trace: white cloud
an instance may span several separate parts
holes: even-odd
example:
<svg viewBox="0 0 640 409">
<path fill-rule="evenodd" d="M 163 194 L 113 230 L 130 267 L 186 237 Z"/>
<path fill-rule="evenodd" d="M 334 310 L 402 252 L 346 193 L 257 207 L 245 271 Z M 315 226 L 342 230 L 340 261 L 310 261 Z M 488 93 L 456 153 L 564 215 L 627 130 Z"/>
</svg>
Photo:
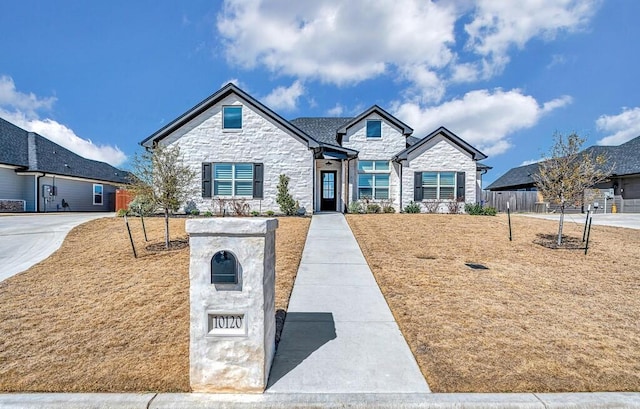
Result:
<svg viewBox="0 0 640 409">
<path fill-rule="evenodd" d="M 487 79 L 502 72 L 510 59 L 509 53 L 515 48 L 523 48 L 532 38 L 553 39 L 560 33 L 584 29 L 602 0 L 556 0 L 552 1 L 530 0 L 514 1 L 480 0 L 476 1 L 460 0 L 453 1 L 411 0 L 382 1 L 352 0 L 292 1 L 284 0 L 226 0 L 217 18 L 217 29 L 222 38 L 227 61 L 246 69 L 265 68 L 277 75 L 284 75 L 303 80 L 314 80 L 339 85 L 347 85 L 386 75 L 405 85 L 404 99 L 422 104 L 437 103 L 445 96 L 448 83 L 467 83 Z M 456 39 L 456 24 L 465 21 L 464 32 Z M 459 54 L 456 50 L 465 42 L 466 52 Z"/>
<path fill-rule="evenodd" d="M 36 111 L 41 110 L 50 110 L 57 99 L 55 97 L 41 98 L 32 93 L 27 94 L 18 91 L 12 78 L 4 75 L 0 77 L 0 107 L 4 107 L 8 106 L 20 111 L 31 117 L 36 116 Z"/>
<path fill-rule="evenodd" d="M 525 166 L 540 162 L 541 159 L 532 159 L 530 160 L 526 160 L 522 162 L 519 166 Z"/>
<path fill-rule="evenodd" d="M 0 76 L 0 117 L 28 131 L 34 132 L 86 158 L 107 162 L 114 166 L 118 166 L 125 162 L 128 157 L 116 146 L 94 144 L 92 141 L 80 137 L 70 128 L 52 119 L 47 118 L 41 119 L 38 114 L 38 110 L 50 110 L 56 100 L 54 97 L 44 98 L 38 97 L 32 93 L 26 94 L 16 90 L 12 77 Z"/>
<path fill-rule="evenodd" d="M 599 7 L 601 0 L 561 0 L 549 1 L 531 0 L 509 1 L 481 0 L 477 2 L 472 21 L 465 25 L 465 30 L 469 37 L 467 48 L 482 57 L 482 61 L 478 63 L 477 67 L 482 73 L 482 78 L 488 78 L 502 71 L 509 61 L 508 53 L 512 47 L 523 48 L 529 40 L 535 37 L 552 40 L 561 32 L 571 32 L 583 29 Z"/>
<path fill-rule="evenodd" d="M 453 7 L 422 0 L 398 0 L 394 2 L 375 2 L 331 0 L 321 1 L 301 1 L 293 2 L 281 0 L 265 1 L 256 0 L 243 2 L 226 1 L 222 13 L 218 16 L 217 27 L 224 40 L 227 60 L 248 69 L 262 65 L 274 73 L 318 80 L 339 85 L 355 83 L 400 69 L 408 81 L 424 78 L 425 73 L 446 66 L 452 58 L 450 47 L 454 45 L 454 28 L 456 13 Z M 416 74 L 412 75 L 412 68 L 417 68 Z M 431 86 L 433 81 L 429 80 L 426 86 Z"/>
<path fill-rule="evenodd" d="M 610 134 L 596 142 L 600 145 L 618 145 L 626 142 L 640 135 L 640 106 L 633 108 L 623 108 L 623 112 L 617 115 L 603 115 L 598 118 L 596 122 L 596 126 L 598 130 Z"/>
<path fill-rule="evenodd" d="M 342 115 L 344 111 L 344 107 L 340 104 L 338 102 L 335 106 L 327 111 L 327 115 L 331 116 L 332 117 L 338 117 Z"/>
<path fill-rule="evenodd" d="M 422 137 L 440 126 L 446 127 L 488 155 L 497 155 L 503 153 L 512 146 L 507 137 L 516 131 L 532 127 L 537 124 L 542 116 L 571 102 L 569 97 L 563 97 L 549 101 L 540 105 L 533 96 L 525 95 L 518 89 L 507 91 L 497 89 L 493 91 L 485 90 L 470 91 L 461 98 L 448 101 L 438 106 L 424 108 L 413 102 L 396 103 L 393 108 L 394 114 L 407 123 L 412 124 L 415 136 Z"/>
<path fill-rule="evenodd" d="M 288 110 L 290 111 L 296 109 L 298 100 L 304 93 L 304 87 L 300 81 L 296 81 L 289 87 L 277 87 L 268 95 L 263 99 L 266 105 L 275 110 Z"/>
</svg>

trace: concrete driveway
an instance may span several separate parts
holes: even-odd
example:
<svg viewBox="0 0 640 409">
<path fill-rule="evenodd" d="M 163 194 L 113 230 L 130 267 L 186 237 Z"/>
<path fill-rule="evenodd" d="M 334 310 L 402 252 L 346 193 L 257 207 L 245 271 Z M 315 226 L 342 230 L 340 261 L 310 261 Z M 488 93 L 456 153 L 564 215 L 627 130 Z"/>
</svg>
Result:
<svg viewBox="0 0 640 409">
<path fill-rule="evenodd" d="M 623 213 L 609 214 L 598 213 L 593 214 L 592 225 L 601 225 L 617 227 L 622 227 L 634 229 L 640 229 L 640 213 Z M 565 214 L 565 222 L 572 222 L 580 224 L 584 224 L 585 220 L 586 214 Z M 527 216 L 559 221 L 560 214 L 532 214 L 523 214 Z"/>
<path fill-rule="evenodd" d="M 45 214 L 13 215 L 0 216 L 0 282 L 18 273 L 47 258 L 60 247 L 64 239 L 72 228 L 87 221 L 104 217 L 112 217 L 115 213 L 58 213 L 54 214 Z"/>
</svg>

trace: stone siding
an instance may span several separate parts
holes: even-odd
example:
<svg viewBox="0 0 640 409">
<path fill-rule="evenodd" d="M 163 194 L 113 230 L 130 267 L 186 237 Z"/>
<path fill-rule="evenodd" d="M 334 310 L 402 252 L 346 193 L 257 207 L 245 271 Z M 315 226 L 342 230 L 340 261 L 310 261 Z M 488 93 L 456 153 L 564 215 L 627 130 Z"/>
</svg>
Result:
<svg viewBox="0 0 640 409">
<path fill-rule="evenodd" d="M 349 202 L 357 200 L 358 194 L 358 160 L 384 160 L 390 161 L 393 156 L 406 148 L 406 138 L 402 133 L 402 131 L 389 123 L 377 114 L 374 113 L 348 129 L 347 133 L 343 138 L 343 147 L 359 151 L 358 159 L 350 162 L 349 167 Z M 389 193 L 389 197 L 396 210 L 400 211 L 400 168 L 398 164 L 392 162 L 391 167 Z M 370 138 L 366 138 L 366 125 L 367 119 L 382 120 L 382 137 L 378 139 Z"/>
<path fill-rule="evenodd" d="M 440 134 L 428 143 L 412 152 L 406 160 L 402 162 L 403 166 L 402 176 L 403 182 L 403 195 L 402 206 L 409 204 L 414 198 L 414 172 L 433 171 L 445 171 L 466 172 L 465 183 L 465 203 L 476 203 L 476 163 L 468 153 L 458 148 Z"/>
<path fill-rule="evenodd" d="M 292 195 L 308 212 L 312 212 L 313 184 L 313 153 L 302 140 L 281 128 L 234 94 L 210 108 L 164 139 L 163 143 L 170 145 L 178 144 L 186 161 L 196 173 L 192 200 L 200 211 L 216 211 L 213 198 L 202 198 L 201 193 L 201 163 L 206 162 L 249 163 L 264 163 L 263 199 L 245 198 L 252 210 L 263 212 L 270 210 L 280 214 L 276 199 L 279 174 L 286 174 L 290 179 L 289 190 Z M 227 105 L 243 105 L 242 130 L 222 130 L 222 107 Z"/>
</svg>

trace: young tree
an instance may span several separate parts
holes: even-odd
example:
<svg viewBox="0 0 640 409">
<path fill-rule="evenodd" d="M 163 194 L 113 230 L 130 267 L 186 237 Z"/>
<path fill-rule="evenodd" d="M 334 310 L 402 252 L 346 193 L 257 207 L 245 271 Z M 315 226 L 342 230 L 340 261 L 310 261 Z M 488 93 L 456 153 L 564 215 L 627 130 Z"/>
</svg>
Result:
<svg viewBox="0 0 640 409">
<path fill-rule="evenodd" d="M 561 245 L 565 206 L 569 204 L 577 205 L 582 203 L 586 189 L 606 179 L 611 172 L 605 168 L 607 159 L 604 155 L 596 155 L 589 150 L 580 152 L 585 139 L 574 133 L 566 137 L 556 132 L 554 136 L 554 144 L 551 149 L 550 154 L 541 161 L 538 166 L 538 173 L 533 175 L 537 188 L 545 199 L 560 205 L 561 212 L 560 216 L 557 245 Z"/>
<path fill-rule="evenodd" d="M 151 151 L 146 151 L 141 155 L 134 156 L 130 190 L 134 192 L 135 196 L 146 202 L 152 203 L 163 210 L 165 219 L 165 245 L 168 250 L 170 246 L 169 221 L 170 212 L 175 212 L 189 197 L 195 193 L 195 188 L 193 184 L 196 174 L 192 169 L 185 165 L 178 146 L 170 147 L 158 145 Z"/>
<path fill-rule="evenodd" d="M 276 200 L 282 212 L 286 215 L 294 215 L 297 209 L 296 203 L 293 197 L 289 192 L 288 186 L 290 178 L 284 174 L 279 174 L 279 182 L 277 188 L 278 193 L 277 194 Z"/>
</svg>

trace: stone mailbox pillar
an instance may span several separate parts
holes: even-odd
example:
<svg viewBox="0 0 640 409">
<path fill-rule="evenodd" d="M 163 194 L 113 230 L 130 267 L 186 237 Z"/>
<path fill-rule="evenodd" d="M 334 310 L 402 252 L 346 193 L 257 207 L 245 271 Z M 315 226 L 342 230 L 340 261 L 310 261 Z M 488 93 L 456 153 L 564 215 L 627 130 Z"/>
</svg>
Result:
<svg viewBox="0 0 640 409">
<path fill-rule="evenodd" d="M 190 237 L 190 382 L 193 392 L 206 392 L 227 393 L 247 392 L 262 393 L 266 386 L 275 350 L 275 233 L 278 223 L 276 219 L 242 218 L 189 219 L 186 223 L 186 230 Z"/>
</svg>

